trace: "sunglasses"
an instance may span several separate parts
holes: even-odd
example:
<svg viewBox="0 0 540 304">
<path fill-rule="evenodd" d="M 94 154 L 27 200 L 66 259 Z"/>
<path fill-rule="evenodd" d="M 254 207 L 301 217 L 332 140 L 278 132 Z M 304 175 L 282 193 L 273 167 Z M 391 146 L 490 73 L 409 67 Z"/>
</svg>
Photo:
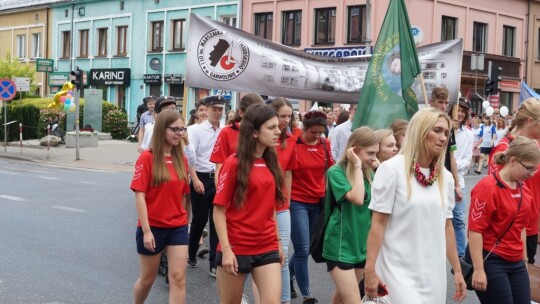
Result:
<svg viewBox="0 0 540 304">
<path fill-rule="evenodd" d="M 176 134 L 182 134 L 186 132 L 187 130 L 186 128 L 182 127 L 166 127 L 175 133 Z"/>
<path fill-rule="evenodd" d="M 517 161 L 530 173 L 536 173 L 534 172 L 538 171 L 538 167 L 534 166 L 535 167 L 531 167 L 527 166 L 520 161 Z"/>
</svg>

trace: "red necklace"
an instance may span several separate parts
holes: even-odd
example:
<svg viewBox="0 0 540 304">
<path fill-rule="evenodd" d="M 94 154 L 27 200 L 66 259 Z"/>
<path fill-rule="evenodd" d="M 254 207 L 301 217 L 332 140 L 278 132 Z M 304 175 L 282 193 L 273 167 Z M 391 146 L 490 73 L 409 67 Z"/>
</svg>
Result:
<svg viewBox="0 0 540 304">
<path fill-rule="evenodd" d="M 430 164 L 430 173 L 429 178 L 426 179 L 425 175 L 421 172 L 419 163 L 415 163 L 415 176 L 418 182 L 424 186 L 425 187 L 431 186 L 437 179 L 438 177 L 438 171 L 434 164 Z"/>
</svg>

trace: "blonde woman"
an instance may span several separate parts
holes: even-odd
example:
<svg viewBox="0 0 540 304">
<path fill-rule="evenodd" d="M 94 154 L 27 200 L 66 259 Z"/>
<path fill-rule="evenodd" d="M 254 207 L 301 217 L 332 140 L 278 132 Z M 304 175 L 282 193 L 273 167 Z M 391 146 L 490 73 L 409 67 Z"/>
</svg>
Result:
<svg viewBox="0 0 540 304">
<path fill-rule="evenodd" d="M 382 163 L 378 169 L 372 185 L 372 195 L 369 208 L 373 211 L 367 246 L 367 257 L 365 271 L 365 280 L 366 292 L 371 296 L 376 296 L 378 283 L 387 284 L 389 301 L 394 304 L 427 303 L 446 303 L 446 255 L 455 271 L 454 282 L 457 291 L 454 300 L 460 301 L 465 297 L 466 287 L 461 271 L 457 253 L 453 226 L 451 221 L 454 204 L 454 182 L 451 173 L 444 168 L 445 151 L 448 141 L 451 125 L 449 117 L 444 113 L 432 108 L 426 108 L 416 113 L 410 121 L 400 154 Z"/>
<path fill-rule="evenodd" d="M 373 175 L 373 168 L 379 164 L 376 155 L 379 150 L 379 143 L 373 131 L 367 127 L 361 127 L 353 132 L 349 138 L 346 146 L 345 153 L 336 165 L 332 166 L 328 171 L 328 185 L 325 208 L 325 222 L 328 221 L 325 232 L 323 247 L 323 255 L 327 263 L 327 270 L 330 274 L 336 286 L 336 290 L 333 296 L 333 303 L 361 303 L 360 294 L 357 288 L 363 273 L 366 256 L 366 246 L 367 236 L 371 222 L 371 213 L 368 207 L 371 196 L 370 188 Z"/>
<path fill-rule="evenodd" d="M 379 151 L 376 156 L 379 162 L 381 163 L 393 157 L 397 154 L 399 150 L 397 146 L 397 142 L 393 134 L 392 130 L 386 129 L 375 130 L 374 134 L 379 144 Z"/>
</svg>

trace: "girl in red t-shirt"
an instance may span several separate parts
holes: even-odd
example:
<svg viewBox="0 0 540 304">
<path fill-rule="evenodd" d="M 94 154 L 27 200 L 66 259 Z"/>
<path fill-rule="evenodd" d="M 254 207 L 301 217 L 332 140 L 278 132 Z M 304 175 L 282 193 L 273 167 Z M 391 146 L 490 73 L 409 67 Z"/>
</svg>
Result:
<svg viewBox="0 0 540 304">
<path fill-rule="evenodd" d="M 222 303 L 241 303 L 245 274 L 251 273 L 253 279 L 259 288 L 261 303 L 280 303 L 280 264 L 284 260 L 275 220 L 276 216 L 275 211 L 278 206 L 282 205 L 285 199 L 283 174 L 274 148 L 277 144 L 280 133 L 278 120 L 275 112 L 271 107 L 263 105 L 251 105 L 245 112 L 239 132 L 237 154 L 231 156 L 225 160 L 221 169 L 214 202 L 214 221 L 219 240 L 218 252 L 216 256 L 218 287 Z"/>
<path fill-rule="evenodd" d="M 497 172 L 490 174 L 479 182 L 473 189 L 471 193 L 471 204 L 469 216 L 469 240 L 470 254 L 474 268 L 472 279 L 472 284 L 482 304 L 504 304 L 508 303 L 523 304 L 531 302 L 530 286 L 528 274 L 525 262 L 526 258 L 525 247 L 525 228 L 529 220 L 532 200 L 531 192 L 522 182 L 534 175 L 540 162 L 540 151 L 535 141 L 524 137 L 517 137 L 510 145 L 508 151 L 494 155 L 494 163 L 504 166 Z"/>
<path fill-rule="evenodd" d="M 189 191 L 187 161 L 180 143 L 186 131 L 180 113 L 170 110 L 166 110 L 157 115 L 152 140 L 152 150 L 142 152 L 136 163 L 131 189 L 135 192 L 136 206 L 138 217 L 138 226 L 136 234 L 137 250 L 139 254 L 141 267 L 141 274 L 134 287 L 134 303 L 143 303 L 147 297 L 158 272 L 161 254 L 165 249 L 168 259 L 168 269 L 170 289 L 169 302 L 174 303 L 186 303 L 185 274 L 187 259 L 188 241 L 187 214 L 185 208 L 185 196 Z"/>
<path fill-rule="evenodd" d="M 296 277 L 300 291 L 304 299 L 304 303 L 317 303 L 310 293 L 309 285 L 308 261 L 310 240 L 314 229 L 321 213 L 321 206 L 320 201 L 326 194 L 326 183 L 325 178 L 326 170 L 334 164 L 329 142 L 321 137 L 327 125 L 326 114 L 315 110 L 305 114 L 303 122 L 303 130 L 297 141 L 296 149 L 297 153 L 297 169 L 292 171 L 291 202 L 290 206 L 291 220 L 291 237 L 294 250 L 289 266 L 291 277 Z M 291 288 L 291 293 L 293 294 L 295 289 Z M 291 287 L 294 285 L 292 280 Z"/>
</svg>

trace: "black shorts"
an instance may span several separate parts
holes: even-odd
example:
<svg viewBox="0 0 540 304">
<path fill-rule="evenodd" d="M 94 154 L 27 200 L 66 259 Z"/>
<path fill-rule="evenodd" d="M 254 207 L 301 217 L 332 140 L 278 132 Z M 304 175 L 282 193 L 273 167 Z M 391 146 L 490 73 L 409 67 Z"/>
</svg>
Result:
<svg viewBox="0 0 540 304">
<path fill-rule="evenodd" d="M 364 269 L 365 267 L 366 262 L 364 261 L 356 264 L 352 264 L 341 262 L 328 260 L 326 261 L 327 267 L 327 272 L 329 272 L 335 268 L 336 267 L 337 267 L 342 270 L 360 269 Z"/>
<path fill-rule="evenodd" d="M 487 155 L 491 154 L 493 147 L 480 147 L 480 153 L 486 155 Z"/>
<path fill-rule="evenodd" d="M 155 255 L 160 253 L 164 250 L 166 246 L 175 245 L 188 245 L 188 241 L 189 237 L 188 232 L 188 225 L 184 225 L 179 227 L 173 228 L 166 228 L 150 227 L 150 228 L 155 240 L 156 247 L 154 252 L 147 250 L 144 246 L 143 232 L 141 227 L 137 227 L 136 233 L 137 253 L 144 255 Z"/>
<path fill-rule="evenodd" d="M 242 273 L 246 274 L 251 272 L 253 268 L 269 264 L 276 263 L 282 263 L 278 251 L 272 251 L 256 255 L 236 255 L 238 266 L 238 273 Z M 216 266 L 222 266 L 222 259 L 223 255 L 220 250 L 216 255 Z"/>
</svg>

